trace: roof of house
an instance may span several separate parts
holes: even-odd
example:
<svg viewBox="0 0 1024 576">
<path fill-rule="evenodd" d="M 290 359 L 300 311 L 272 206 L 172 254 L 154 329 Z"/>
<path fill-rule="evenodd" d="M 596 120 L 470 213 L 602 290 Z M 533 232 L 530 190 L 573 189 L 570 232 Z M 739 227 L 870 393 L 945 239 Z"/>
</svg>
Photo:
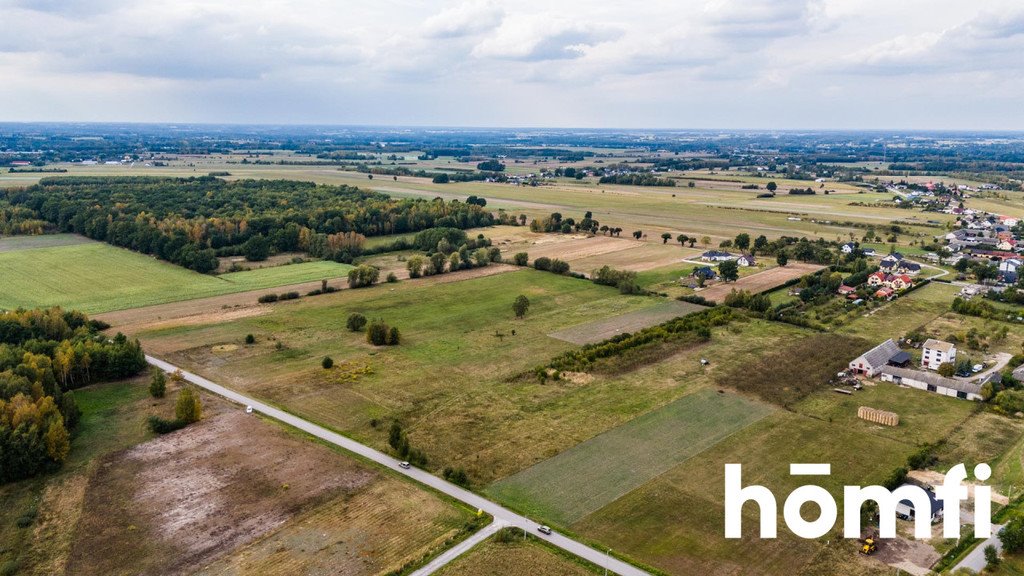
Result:
<svg viewBox="0 0 1024 576">
<path fill-rule="evenodd" d="M 903 261 L 900 266 L 908 270 L 921 270 L 921 265 L 915 262 Z"/>
<path fill-rule="evenodd" d="M 893 280 L 898 279 L 902 281 L 907 284 L 912 284 L 913 282 L 912 278 L 906 275 L 901 275 L 894 277 Z"/>
<path fill-rule="evenodd" d="M 849 286 L 845 285 L 841 285 L 838 289 L 838 292 L 842 294 L 856 292 L 856 288 L 854 287 Z"/>
<path fill-rule="evenodd" d="M 702 257 L 718 257 L 733 256 L 730 253 L 721 251 L 712 250 L 702 253 Z"/>
<path fill-rule="evenodd" d="M 888 362 L 892 364 L 904 364 L 910 361 L 911 357 L 909 353 L 901 350 L 897 354 L 890 358 Z"/>
<path fill-rule="evenodd" d="M 870 366 L 875 367 L 884 365 L 894 356 L 901 351 L 894 340 L 888 339 L 865 353 L 861 356 Z"/>
<path fill-rule="evenodd" d="M 934 516 L 937 512 L 943 508 L 942 503 L 939 502 L 934 493 L 930 490 L 922 488 L 913 484 L 905 483 L 901 488 L 904 486 L 913 486 L 922 489 L 928 496 L 930 503 L 930 512 L 929 517 Z M 902 500 L 898 503 L 912 510 L 914 509 L 914 503 L 910 500 Z"/>
<path fill-rule="evenodd" d="M 881 373 L 901 378 L 910 379 L 936 386 L 940 386 L 960 392 L 975 394 L 980 394 L 981 384 L 944 377 L 936 373 L 904 368 L 889 366 L 881 368 Z"/>
<path fill-rule="evenodd" d="M 944 352 L 948 354 L 956 347 L 951 343 L 930 338 L 923 343 L 923 348 L 928 349 L 932 349 L 938 351 Z"/>
<path fill-rule="evenodd" d="M 755 257 L 753 255 L 749 254 L 742 254 L 740 257 L 748 261 L 753 262 L 755 261 Z"/>
</svg>

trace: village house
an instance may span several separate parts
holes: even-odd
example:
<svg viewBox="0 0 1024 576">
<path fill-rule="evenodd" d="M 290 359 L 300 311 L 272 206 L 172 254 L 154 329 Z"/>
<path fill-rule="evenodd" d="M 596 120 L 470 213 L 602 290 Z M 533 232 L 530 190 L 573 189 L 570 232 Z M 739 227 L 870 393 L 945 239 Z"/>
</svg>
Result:
<svg viewBox="0 0 1024 576">
<path fill-rule="evenodd" d="M 701 256 L 701 260 L 708 262 L 719 262 L 731 260 L 736 258 L 734 255 L 727 252 L 712 250 L 704 252 Z"/>
<path fill-rule="evenodd" d="M 935 524 L 942 520 L 944 512 L 943 506 L 936 497 L 932 490 L 926 489 L 925 491 L 928 496 L 930 510 L 926 511 L 929 515 L 930 523 Z M 905 520 L 914 520 L 918 514 L 913 502 L 910 500 L 901 500 L 896 507 L 896 516 Z M 902 486 L 914 486 L 909 484 L 905 484 Z"/>
<path fill-rule="evenodd" d="M 906 368 L 890 366 L 884 366 L 879 370 L 881 380 L 894 383 L 903 386 L 924 390 L 946 396 L 975 401 L 982 401 L 981 390 L 981 384 L 974 382 L 970 382 L 944 377 L 939 374 Z"/>
<path fill-rule="evenodd" d="M 901 254 L 897 253 L 893 253 L 884 257 L 879 264 L 879 269 L 884 272 L 893 273 L 897 271 L 903 258 Z"/>
<path fill-rule="evenodd" d="M 744 267 L 751 267 L 756 266 L 756 260 L 754 256 L 747 254 L 742 254 L 737 260 L 737 265 Z"/>
<path fill-rule="evenodd" d="M 906 260 L 902 260 L 897 268 L 897 272 L 901 274 L 908 275 L 915 275 L 921 272 L 921 265 L 917 263 Z"/>
<path fill-rule="evenodd" d="M 847 242 L 849 243 L 844 243 L 841 247 L 841 251 L 845 254 L 849 254 L 854 252 L 857 248 L 857 244 L 851 242 Z"/>
<path fill-rule="evenodd" d="M 892 359 L 900 354 L 901 350 L 894 340 L 888 339 L 860 356 L 849 363 L 848 368 L 851 373 L 856 374 L 873 377 L 880 373 L 883 368 L 887 366 Z"/>
<path fill-rule="evenodd" d="M 904 290 L 913 286 L 913 279 L 904 274 L 902 275 L 888 274 L 880 271 L 869 275 L 867 281 L 868 285 L 874 287 L 891 289 L 894 292 Z"/>
<path fill-rule="evenodd" d="M 922 348 L 922 357 L 921 366 L 926 369 L 937 370 L 942 363 L 955 363 L 957 352 L 956 347 L 951 343 L 933 339 L 927 339 Z"/>
</svg>

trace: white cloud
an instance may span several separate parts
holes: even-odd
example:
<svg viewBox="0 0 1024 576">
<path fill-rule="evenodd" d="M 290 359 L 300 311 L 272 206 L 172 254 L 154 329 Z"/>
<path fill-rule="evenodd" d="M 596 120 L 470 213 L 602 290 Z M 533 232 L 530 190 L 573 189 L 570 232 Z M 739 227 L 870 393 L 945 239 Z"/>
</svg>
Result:
<svg viewBox="0 0 1024 576">
<path fill-rule="evenodd" d="M 971 127 L 1003 114 L 997 128 L 1021 122 L 1014 97 L 1024 86 L 1024 13 L 1014 0 L 901 0 L 651 0 L 641 3 L 522 0 L 455 0 L 445 3 L 378 0 L 367 4 L 331 0 L 265 0 L 241 5 L 233 0 L 133 0 L 0 0 L 4 31 L 0 38 L 0 105 L 6 120 L 49 119 L 455 124 L 498 125 L 836 127 L 869 120 L 873 126 L 901 125 L 908 118 L 922 125 Z M 936 90 L 936 86 L 983 84 L 985 90 Z"/>
</svg>

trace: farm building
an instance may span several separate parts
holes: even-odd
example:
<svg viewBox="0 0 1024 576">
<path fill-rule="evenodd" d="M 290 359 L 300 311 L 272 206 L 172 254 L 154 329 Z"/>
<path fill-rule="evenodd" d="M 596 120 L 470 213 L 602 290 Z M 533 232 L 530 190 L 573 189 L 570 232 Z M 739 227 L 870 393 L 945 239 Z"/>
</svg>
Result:
<svg viewBox="0 0 1024 576">
<path fill-rule="evenodd" d="M 933 339 L 927 339 L 923 345 L 921 366 L 926 369 L 937 370 L 942 363 L 955 363 L 957 354 L 957 348 L 951 343 Z"/>
<path fill-rule="evenodd" d="M 850 362 L 848 367 L 851 373 L 865 375 L 869 377 L 874 377 L 895 357 L 901 352 L 898 345 L 891 338 L 882 343 Z"/>
<path fill-rule="evenodd" d="M 981 384 L 953 379 L 944 377 L 934 373 L 905 368 L 886 366 L 880 369 L 881 380 L 895 383 L 902 386 L 912 387 L 947 396 L 978 401 L 983 400 L 980 394 Z"/>
<path fill-rule="evenodd" d="M 735 256 L 731 253 L 713 250 L 704 252 L 701 256 L 701 260 L 709 262 L 721 262 L 735 259 Z"/>
<path fill-rule="evenodd" d="M 932 491 L 926 489 L 925 491 L 928 495 L 930 506 L 929 514 L 931 523 L 934 524 L 940 521 L 943 517 L 943 506 L 937 499 Z M 912 500 L 902 500 L 897 504 L 896 511 L 897 517 L 908 520 L 913 520 L 917 515 L 918 511 L 916 511 Z M 908 484 L 903 485 L 908 487 Z"/>
</svg>

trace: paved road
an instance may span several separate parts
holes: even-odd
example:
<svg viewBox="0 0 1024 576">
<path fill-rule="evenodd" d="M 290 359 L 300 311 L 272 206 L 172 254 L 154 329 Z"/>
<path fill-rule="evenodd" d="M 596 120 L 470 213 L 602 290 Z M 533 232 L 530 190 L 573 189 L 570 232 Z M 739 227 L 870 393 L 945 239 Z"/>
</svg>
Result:
<svg viewBox="0 0 1024 576">
<path fill-rule="evenodd" d="M 411 576 L 429 576 L 492 535 L 508 525 L 500 521 L 494 521 L 486 527 L 475 534 L 446 551 L 434 559 L 425 566 L 412 573 Z"/>
<path fill-rule="evenodd" d="M 150 364 L 168 372 L 180 371 L 185 380 L 218 395 L 243 405 L 252 406 L 254 410 L 400 473 L 464 503 L 475 509 L 481 509 L 494 517 L 495 521 L 522 529 L 594 564 L 622 576 L 651 576 L 647 572 L 572 539 L 555 533 L 549 536 L 542 535 L 537 531 L 539 524 L 474 493 L 417 468 L 403 469 L 399 467 L 399 460 L 320 426 L 217 384 L 207 379 L 183 370 L 169 363 L 148 355 L 146 359 Z"/>
<path fill-rule="evenodd" d="M 999 532 L 1003 529 L 1003 525 L 992 525 L 992 536 L 984 542 L 980 543 L 959 563 L 950 572 L 955 572 L 963 568 L 969 569 L 976 573 L 981 573 L 984 569 L 987 563 L 984 556 L 984 550 L 987 546 L 992 545 L 1001 553 L 1002 549 L 1002 544 L 998 537 Z"/>
</svg>

